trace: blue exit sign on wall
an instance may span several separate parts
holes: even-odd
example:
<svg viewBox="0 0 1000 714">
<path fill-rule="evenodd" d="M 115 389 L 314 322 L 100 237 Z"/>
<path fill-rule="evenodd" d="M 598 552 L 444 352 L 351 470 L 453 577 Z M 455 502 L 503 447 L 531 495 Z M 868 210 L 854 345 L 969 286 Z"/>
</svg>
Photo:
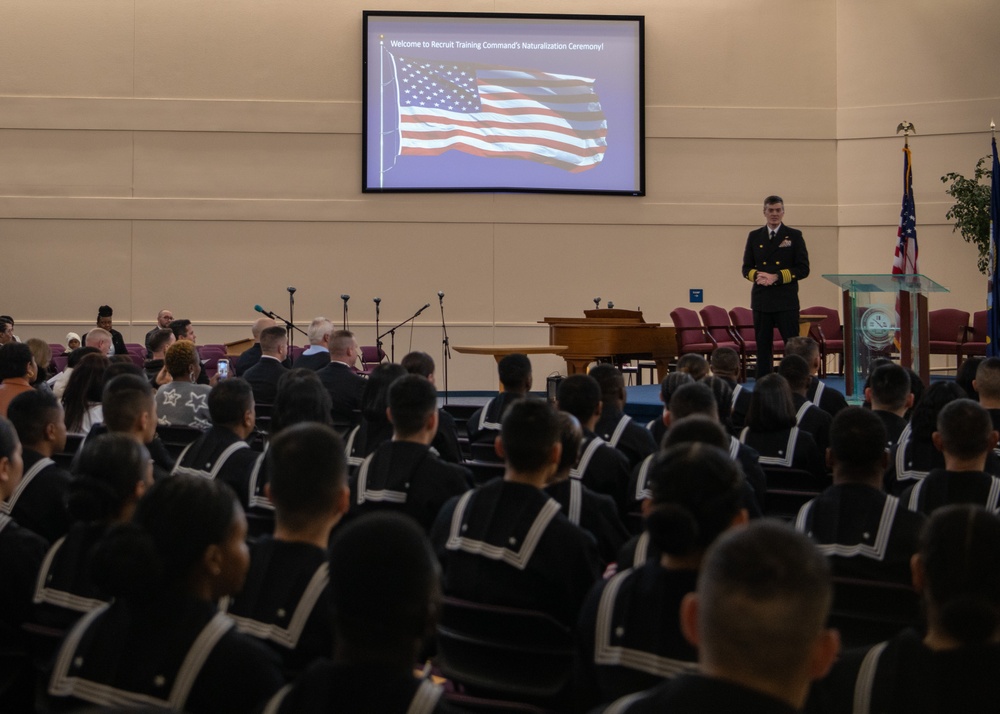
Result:
<svg viewBox="0 0 1000 714">
<path fill-rule="evenodd" d="M 703 303 L 703 289 L 689 289 L 689 301 L 692 303 Z"/>
</svg>

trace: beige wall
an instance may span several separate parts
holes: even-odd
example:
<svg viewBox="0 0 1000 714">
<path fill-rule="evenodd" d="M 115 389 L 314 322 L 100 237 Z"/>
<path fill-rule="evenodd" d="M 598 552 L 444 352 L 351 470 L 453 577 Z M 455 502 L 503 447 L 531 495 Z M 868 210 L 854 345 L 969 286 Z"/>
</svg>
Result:
<svg viewBox="0 0 1000 714">
<path fill-rule="evenodd" d="M 340 321 L 342 292 L 352 294 L 352 324 L 364 344 L 374 342 L 374 296 L 383 298 L 382 327 L 404 319 L 426 302 L 433 303 L 414 329 L 397 333 L 397 358 L 411 347 L 441 354 L 437 290 L 444 290 L 452 344 L 548 341 L 537 320 L 547 315 L 580 314 L 597 294 L 621 307 L 641 307 L 649 321 L 668 321 L 671 308 L 687 304 L 689 287 L 704 288 L 706 302 L 732 306 L 749 301 L 738 270 L 746 232 L 761 223 L 760 198 L 774 191 L 786 197 L 789 223 L 806 231 L 814 276 L 802 284 L 802 304 L 837 304 L 837 292 L 820 273 L 889 270 L 899 208 L 901 159 L 894 127 L 904 118 L 914 123 L 915 182 L 922 270 L 953 289 L 931 304 L 975 310 L 982 306 L 986 283 L 975 271 L 975 251 L 949 232 L 941 174 L 953 169 L 968 173 L 988 148 L 988 122 L 1000 114 L 1000 48 L 990 35 L 1000 24 L 1000 5 L 993 0 L 685 0 L 618 3 L 612 11 L 646 15 L 647 194 L 645 198 L 512 195 L 367 196 L 360 193 L 361 4 L 351 2 L 254 0 L 6 0 L 0 4 L 0 244 L 3 250 L 0 310 L 18 318 L 18 334 L 60 340 L 67 330 L 92 324 L 98 304 L 111 303 L 126 339 L 139 341 L 162 306 L 195 320 L 201 342 L 241 338 L 256 302 L 286 316 L 288 284 L 297 286 L 297 323 L 321 313 Z M 489 389 L 495 384 L 492 360 L 455 354 L 450 371 L 452 389 Z M 533 11 L 536 3 L 498 1 L 435 4 L 440 10 Z M 606 2 L 546 2 L 550 12 L 607 12 Z M 539 376 L 563 368 L 559 359 L 535 359 Z M 378 8 L 426 10 L 427 4 L 400 0 Z"/>
</svg>

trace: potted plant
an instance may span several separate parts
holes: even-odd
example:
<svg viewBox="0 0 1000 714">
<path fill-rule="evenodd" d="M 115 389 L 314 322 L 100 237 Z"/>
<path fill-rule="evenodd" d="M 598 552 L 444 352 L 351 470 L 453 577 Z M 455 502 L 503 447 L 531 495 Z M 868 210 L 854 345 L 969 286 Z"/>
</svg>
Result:
<svg viewBox="0 0 1000 714">
<path fill-rule="evenodd" d="M 965 241 L 976 245 L 979 251 L 978 268 L 983 275 L 989 275 L 990 221 L 990 188 L 992 155 L 987 155 L 977 161 L 974 178 L 968 178 L 956 172 L 951 172 L 941 177 L 942 182 L 951 184 L 946 190 L 947 194 L 954 198 L 955 202 L 946 214 L 946 219 L 954 221 L 953 232 L 959 231 Z"/>
</svg>

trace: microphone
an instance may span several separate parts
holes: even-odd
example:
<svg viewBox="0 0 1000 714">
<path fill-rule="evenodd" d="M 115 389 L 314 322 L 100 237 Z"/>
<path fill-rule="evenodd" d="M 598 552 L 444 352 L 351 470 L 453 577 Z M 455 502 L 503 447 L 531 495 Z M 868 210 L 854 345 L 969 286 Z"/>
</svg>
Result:
<svg viewBox="0 0 1000 714">
<path fill-rule="evenodd" d="M 614 307 L 614 302 L 609 300 L 607 303 L 607 308 L 609 309 L 613 309 Z"/>
<path fill-rule="evenodd" d="M 429 307 L 430 307 L 430 303 L 426 303 L 421 309 L 417 311 L 416 315 L 420 314 Z"/>
<path fill-rule="evenodd" d="M 254 306 L 254 310 L 267 316 L 273 319 L 277 319 L 273 313 L 269 311 L 264 309 L 261 305 L 257 304 Z"/>
<path fill-rule="evenodd" d="M 375 297 L 374 299 L 373 297 L 373 302 L 377 305 L 379 305 L 381 301 L 381 298 L 379 297 Z"/>
<path fill-rule="evenodd" d="M 292 294 L 294 294 L 295 293 L 297 289 L 295 287 L 291 286 L 289 286 L 288 288 L 287 286 L 287 291 Z"/>
<path fill-rule="evenodd" d="M 594 302 L 597 309 L 601 309 L 600 308 L 601 297 L 598 296 L 593 299 L 593 303 Z"/>
<path fill-rule="evenodd" d="M 346 302 L 347 301 L 350 299 L 350 295 L 348 294 L 343 294 L 339 297 Z"/>
<path fill-rule="evenodd" d="M 438 291 L 437 296 L 438 294 L 439 300 L 439 304 L 440 302 L 443 306 L 443 299 L 445 295 L 446 294 L 442 291 Z"/>
</svg>

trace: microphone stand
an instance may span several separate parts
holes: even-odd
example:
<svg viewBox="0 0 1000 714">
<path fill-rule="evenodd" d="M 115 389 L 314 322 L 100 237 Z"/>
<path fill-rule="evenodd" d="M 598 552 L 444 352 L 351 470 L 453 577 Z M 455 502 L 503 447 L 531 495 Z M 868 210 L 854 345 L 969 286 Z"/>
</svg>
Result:
<svg viewBox="0 0 1000 714">
<path fill-rule="evenodd" d="M 345 331 L 349 329 L 348 324 L 348 302 L 350 298 L 350 295 L 344 294 L 340 296 L 343 301 L 343 328 Z"/>
<path fill-rule="evenodd" d="M 442 336 L 442 355 L 444 379 L 444 403 L 448 405 L 448 363 L 451 357 L 449 336 L 448 336 L 445 318 L 443 304 L 444 292 L 438 293 L 441 314 Z"/>
<path fill-rule="evenodd" d="M 290 310 L 290 318 L 286 326 L 288 346 L 288 352 L 290 357 L 294 341 L 294 333 L 291 327 L 294 327 L 294 293 L 296 292 L 296 288 L 290 285 L 287 289 L 289 294 Z"/>
<path fill-rule="evenodd" d="M 394 353 L 394 342 L 396 330 L 414 320 L 426 309 L 431 305 L 428 303 L 423 306 L 410 317 L 380 335 L 377 336 L 377 341 L 380 341 L 384 336 L 389 335 L 391 336 L 391 356 L 390 361 L 395 362 Z"/>
<path fill-rule="evenodd" d="M 373 301 L 375 305 L 375 320 L 376 342 L 376 358 L 380 363 L 383 357 L 381 336 L 379 334 L 380 305 L 381 301 L 381 297 L 375 297 Z"/>
<path fill-rule="evenodd" d="M 258 311 L 277 322 L 283 323 L 290 336 L 293 330 L 296 330 L 308 338 L 308 333 L 301 328 L 295 325 L 291 321 L 286 319 L 275 313 L 262 309 Z"/>
</svg>

